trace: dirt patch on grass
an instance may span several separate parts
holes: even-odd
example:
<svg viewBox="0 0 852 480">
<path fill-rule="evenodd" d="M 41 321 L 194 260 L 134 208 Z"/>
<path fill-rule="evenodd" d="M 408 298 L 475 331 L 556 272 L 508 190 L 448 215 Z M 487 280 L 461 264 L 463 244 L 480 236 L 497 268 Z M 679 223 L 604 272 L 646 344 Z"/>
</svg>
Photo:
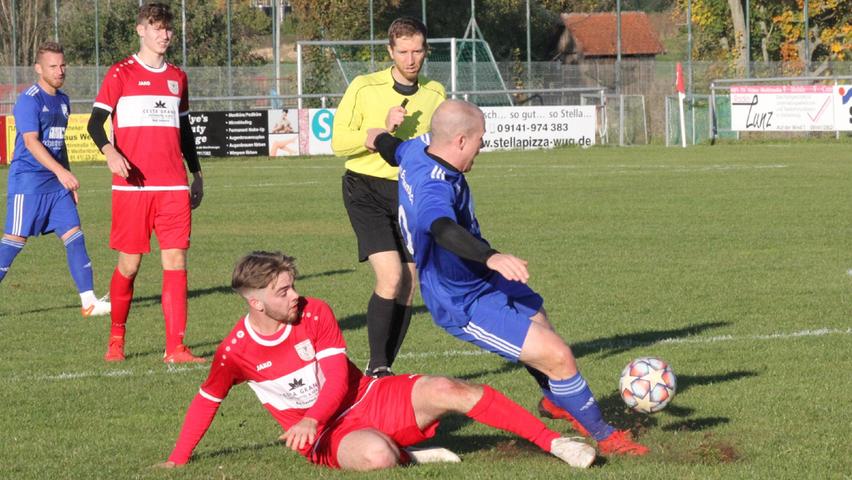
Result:
<svg viewBox="0 0 852 480">
<path fill-rule="evenodd" d="M 734 443 L 728 440 L 720 438 L 711 433 L 707 433 L 696 443 L 692 441 L 682 441 L 677 443 L 678 446 L 669 450 L 669 460 L 676 463 L 693 464 L 713 465 L 734 463 L 741 459 L 742 457 Z"/>
<path fill-rule="evenodd" d="M 502 458 L 515 458 L 523 456 L 529 456 L 530 452 L 539 450 L 526 443 L 520 443 L 515 440 L 509 440 L 507 441 L 502 441 L 496 444 L 493 450 L 496 453 Z"/>
</svg>

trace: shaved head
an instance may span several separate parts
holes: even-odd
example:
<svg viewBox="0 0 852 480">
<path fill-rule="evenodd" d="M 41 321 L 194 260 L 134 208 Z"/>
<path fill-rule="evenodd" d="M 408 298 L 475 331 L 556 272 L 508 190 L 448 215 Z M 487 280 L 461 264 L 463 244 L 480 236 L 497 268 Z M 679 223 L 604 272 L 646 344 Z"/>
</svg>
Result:
<svg viewBox="0 0 852 480">
<path fill-rule="evenodd" d="M 431 122 L 431 141 L 428 152 L 441 158 L 461 172 L 467 172 L 472 168 L 474 160 L 483 145 L 483 137 L 485 133 L 485 121 L 483 113 L 475 104 L 466 101 L 449 99 L 442 102 L 433 114 Z"/>
<path fill-rule="evenodd" d="M 449 142 L 455 137 L 459 135 L 469 135 L 481 127 L 484 123 L 484 116 L 478 107 L 472 103 L 462 100 L 449 99 L 442 102 L 433 114 L 431 122 L 432 144 L 441 144 Z"/>
</svg>

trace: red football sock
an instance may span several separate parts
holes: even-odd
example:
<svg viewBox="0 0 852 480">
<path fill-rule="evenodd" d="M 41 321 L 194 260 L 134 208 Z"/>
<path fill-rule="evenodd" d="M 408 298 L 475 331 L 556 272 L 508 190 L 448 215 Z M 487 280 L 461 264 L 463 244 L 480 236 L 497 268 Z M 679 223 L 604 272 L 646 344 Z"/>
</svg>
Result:
<svg viewBox="0 0 852 480">
<path fill-rule="evenodd" d="M 133 296 L 134 278 L 128 278 L 122 275 L 118 269 L 116 268 L 111 279 L 110 285 L 111 319 L 111 326 L 110 333 L 111 337 L 125 337 L 126 324 Z"/>
<path fill-rule="evenodd" d="M 484 391 L 481 400 L 465 415 L 478 422 L 513 433 L 533 443 L 549 453 L 552 440 L 561 436 L 561 435 L 547 428 L 545 424 L 519 405 L 491 387 L 486 385 L 481 385 Z"/>
<path fill-rule="evenodd" d="M 164 316 L 166 337 L 166 354 L 172 353 L 178 345 L 183 343 L 187 321 L 187 270 L 164 270 L 162 288 L 162 308 Z"/>
</svg>

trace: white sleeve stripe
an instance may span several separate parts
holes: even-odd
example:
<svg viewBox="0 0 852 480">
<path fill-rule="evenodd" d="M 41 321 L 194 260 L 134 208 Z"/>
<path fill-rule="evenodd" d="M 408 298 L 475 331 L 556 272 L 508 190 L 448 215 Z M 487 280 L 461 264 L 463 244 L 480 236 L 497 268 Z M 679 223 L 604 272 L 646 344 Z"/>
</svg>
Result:
<svg viewBox="0 0 852 480">
<path fill-rule="evenodd" d="M 329 348 L 316 353 L 316 359 L 319 360 L 335 355 L 340 354 L 346 354 L 346 348 Z"/>
<path fill-rule="evenodd" d="M 222 403 L 223 399 L 218 398 L 207 393 L 202 389 L 199 389 L 199 394 L 205 398 L 216 403 Z"/>
<path fill-rule="evenodd" d="M 184 112 L 180 112 L 179 115 L 181 117 L 189 115 L 190 111 L 188 110 Z"/>
<path fill-rule="evenodd" d="M 106 110 L 112 114 L 113 108 L 105 104 L 99 102 L 95 102 L 93 105 L 93 107 L 101 108 L 102 109 Z"/>
</svg>

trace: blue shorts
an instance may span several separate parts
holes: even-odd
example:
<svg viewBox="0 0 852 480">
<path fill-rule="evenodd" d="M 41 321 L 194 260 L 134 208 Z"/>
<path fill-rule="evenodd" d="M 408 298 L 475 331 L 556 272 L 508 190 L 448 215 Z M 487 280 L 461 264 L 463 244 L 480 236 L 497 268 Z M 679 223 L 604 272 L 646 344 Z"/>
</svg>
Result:
<svg viewBox="0 0 852 480">
<path fill-rule="evenodd" d="M 60 236 L 72 229 L 81 225 L 76 205 L 71 192 L 67 190 L 63 190 L 45 194 L 8 194 L 7 199 L 7 213 L 4 233 L 21 237 L 27 237 L 56 232 Z"/>
<path fill-rule="evenodd" d="M 531 324 L 531 318 L 542 309 L 543 298 L 524 283 L 506 281 L 502 276 L 494 275 L 499 279 L 474 301 L 467 310 L 469 322 L 465 325 L 441 325 L 445 330 L 455 337 L 478 346 L 489 352 L 495 353 L 513 362 L 517 362 L 524 342 Z"/>
</svg>

